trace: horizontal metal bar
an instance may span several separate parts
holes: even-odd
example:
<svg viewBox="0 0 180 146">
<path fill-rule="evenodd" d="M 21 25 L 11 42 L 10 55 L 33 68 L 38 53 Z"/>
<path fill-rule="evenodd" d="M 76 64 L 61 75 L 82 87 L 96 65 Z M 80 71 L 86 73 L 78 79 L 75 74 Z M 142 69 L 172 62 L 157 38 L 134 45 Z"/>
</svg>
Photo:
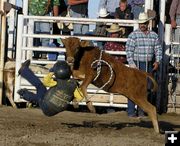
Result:
<svg viewBox="0 0 180 146">
<path fill-rule="evenodd" d="M 97 102 L 93 102 L 91 103 L 95 106 L 99 106 L 112 107 L 116 107 L 127 108 L 127 104 L 121 104 L 123 103 L 117 104 L 118 103 L 114 104 L 116 103 L 101 103 Z M 86 102 L 79 102 L 79 105 L 86 105 Z M 69 103 L 72 104 L 72 103 L 73 102 Z"/>
<path fill-rule="evenodd" d="M 180 54 L 171 54 L 172 58 L 173 57 L 179 58 L 180 56 Z"/>
<path fill-rule="evenodd" d="M 49 16 L 23 16 L 24 19 L 32 19 L 45 20 L 50 21 L 48 20 L 62 21 L 66 21 L 79 22 L 77 21 L 82 22 L 96 22 L 94 23 L 101 22 L 112 23 L 127 24 L 138 24 L 138 21 L 136 20 L 132 20 L 116 19 L 99 19 L 101 18 L 96 19 L 84 18 L 68 17 L 61 17 L 57 16 L 59 17 Z"/>
<path fill-rule="evenodd" d="M 127 38 L 118 38 L 102 37 L 86 36 L 76 36 L 76 37 L 81 39 L 83 40 L 98 41 L 109 41 L 122 42 L 126 42 L 127 40 Z M 62 39 L 70 37 L 73 37 L 69 35 L 70 36 L 65 35 L 67 36 L 59 35 L 41 34 L 25 34 L 21 35 L 24 37 L 37 38 L 46 38 L 55 39 L 64 38 Z"/>
<path fill-rule="evenodd" d="M 40 51 L 53 52 L 66 52 L 65 48 L 51 47 L 22 47 L 22 50 L 27 50 L 36 51 Z"/>
<path fill-rule="evenodd" d="M 22 50 L 28 50 L 35 51 L 39 51 L 54 52 L 66 52 L 65 48 L 59 48 L 55 47 L 57 48 L 53 47 L 23 47 Z M 126 51 L 105 51 L 105 52 L 110 54 L 113 55 L 126 55 Z"/>
<path fill-rule="evenodd" d="M 127 104 L 125 103 L 116 104 L 118 103 L 114 104 L 116 103 L 103 103 L 97 102 L 93 102 L 91 103 L 95 106 L 99 106 L 110 107 L 116 107 L 123 108 L 127 108 Z M 14 100 L 16 103 L 21 102 L 28 102 L 24 100 L 19 98 L 18 100 Z M 79 102 L 79 105 L 84 105 L 85 107 L 86 103 L 87 102 Z M 72 105 L 72 102 L 69 103 Z"/>
<path fill-rule="evenodd" d="M 126 51 L 104 51 L 112 55 L 126 55 Z"/>
<path fill-rule="evenodd" d="M 180 45 L 180 42 L 171 42 L 172 45 Z"/>
</svg>

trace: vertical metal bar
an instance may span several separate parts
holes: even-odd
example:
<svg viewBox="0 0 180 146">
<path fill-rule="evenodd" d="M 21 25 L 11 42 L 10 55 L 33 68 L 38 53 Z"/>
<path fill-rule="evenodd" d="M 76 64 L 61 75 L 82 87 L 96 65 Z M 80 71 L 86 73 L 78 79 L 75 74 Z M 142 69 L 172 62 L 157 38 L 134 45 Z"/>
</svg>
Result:
<svg viewBox="0 0 180 146">
<path fill-rule="evenodd" d="M 29 19 L 28 28 L 28 34 L 33 34 L 34 30 L 34 19 Z M 33 45 L 33 38 L 28 38 L 28 45 L 27 43 L 28 47 L 32 47 Z M 32 51 L 28 50 L 30 51 L 26 51 L 27 55 L 27 59 L 32 59 Z"/>
<path fill-rule="evenodd" d="M 23 12 L 24 16 L 27 16 L 28 14 L 28 0 L 23 0 Z M 28 19 L 25 19 L 25 24 L 23 25 L 24 33 L 26 34 L 28 31 L 28 25 L 27 27 L 28 23 Z M 24 47 L 27 46 L 27 42 L 28 38 L 23 38 L 23 42 L 22 46 Z M 26 56 L 27 58 L 27 52 L 29 51 L 23 51 L 22 54 L 23 52 L 22 57 L 25 61 Z"/>
<path fill-rule="evenodd" d="M 22 44 L 23 44 L 22 42 L 23 38 L 22 36 L 23 32 L 24 20 L 23 15 L 19 15 L 18 18 L 18 23 L 17 28 L 18 26 L 17 37 L 16 56 L 16 63 L 15 78 L 15 85 L 14 96 L 14 100 L 15 102 L 19 102 L 20 101 L 19 94 L 18 96 L 17 92 L 20 88 L 21 80 L 20 76 L 18 76 L 18 70 L 19 70 L 21 66 L 22 56 Z"/>
<path fill-rule="evenodd" d="M 164 31 L 165 17 L 165 4 L 166 4 L 165 0 L 160 0 L 159 4 L 159 8 L 160 12 L 159 10 L 160 15 L 159 30 L 159 35 L 161 43 L 163 46 L 164 36 Z"/>
</svg>

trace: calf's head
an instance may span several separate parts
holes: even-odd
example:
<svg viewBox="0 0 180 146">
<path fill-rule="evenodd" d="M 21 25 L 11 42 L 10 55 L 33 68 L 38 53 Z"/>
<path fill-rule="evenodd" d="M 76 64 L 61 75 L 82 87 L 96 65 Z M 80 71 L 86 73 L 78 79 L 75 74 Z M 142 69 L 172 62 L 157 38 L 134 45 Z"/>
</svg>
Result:
<svg viewBox="0 0 180 146">
<path fill-rule="evenodd" d="M 68 37 L 70 38 L 62 39 L 61 39 L 66 49 L 66 59 L 68 63 L 69 65 L 70 63 L 70 65 L 74 63 L 74 58 L 77 53 L 78 52 L 80 48 L 90 46 L 90 42 L 88 41 L 82 41 L 78 38 L 74 37 Z"/>
</svg>

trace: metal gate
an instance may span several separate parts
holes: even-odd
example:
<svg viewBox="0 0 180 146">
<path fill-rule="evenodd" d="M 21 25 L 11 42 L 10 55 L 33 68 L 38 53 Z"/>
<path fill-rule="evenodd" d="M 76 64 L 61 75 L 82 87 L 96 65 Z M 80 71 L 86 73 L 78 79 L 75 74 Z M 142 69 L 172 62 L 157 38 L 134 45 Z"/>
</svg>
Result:
<svg viewBox="0 0 180 146">
<path fill-rule="evenodd" d="M 177 108 L 180 108 L 180 25 L 179 27 L 178 25 L 176 30 L 172 29 L 171 30 L 170 52 L 170 59 L 169 76 L 169 102 L 168 107 L 173 109 L 174 112 L 176 112 Z"/>
<path fill-rule="evenodd" d="M 32 51 L 36 51 L 57 52 L 65 52 L 65 48 L 40 47 L 37 47 L 33 46 L 33 38 L 45 38 L 56 39 L 69 37 L 69 36 L 46 34 L 34 34 L 33 29 L 33 25 L 35 21 L 51 22 L 52 23 L 57 21 L 68 22 L 77 23 L 81 23 L 94 24 L 98 22 L 106 22 L 109 26 L 113 23 L 117 23 L 121 26 L 132 26 L 135 30 L 138 26 L 138 24 L 136 20 L 131 20 L 103 19 L 99 19 L 77 18 L 58 17 L 40 16 L 29 16 L 19 15 L 18 22 L 18 30 L 17 34 L 18 42 L 17 40 L 16 61 L 15 83 L 15 87 L 14 98 L 15 102 L 21 102 L 23 101 L 16 92 L 21 88 L 25 88 L 34 90 L 34 86 L 33 88 L 29 83 L 25 81 L 19 76 L 18 75 L 18 71 L 20 67 L 22 62 L 23 62 L 27 59 L 31 59 L 31 63 L 34 64 L 51 64 L 51 65 L 55 63 L 55 61 L 43 60 L 34 60 L 32 57 Z M 123 107 L 127 107 L 127 100 L 124 96 L 107 93 L 102 90 L 100 90 L 96 95 L 91 98 L 92 102 L 93 100 L 93 105 L 102 106 Z M 101 41 L 111 41 L 126 42 L 127 38 L 115 38 L 103 37 L 83 36 L 75 36 L 78 37 L 82 40 Z M 95 94 L 97 89 L 93 86 L 91 84 L 88 88 L 88 92 L 90 96 Z M 116 55 L 126 55 L 125 51 L 107 51 L 108 53 Z M 45 75 L 43 74 L 36 74 L 40 79 Z M 85 105 L 86 103 L 87 102 L 82 102 L 79 104 Z"/>
</svg>

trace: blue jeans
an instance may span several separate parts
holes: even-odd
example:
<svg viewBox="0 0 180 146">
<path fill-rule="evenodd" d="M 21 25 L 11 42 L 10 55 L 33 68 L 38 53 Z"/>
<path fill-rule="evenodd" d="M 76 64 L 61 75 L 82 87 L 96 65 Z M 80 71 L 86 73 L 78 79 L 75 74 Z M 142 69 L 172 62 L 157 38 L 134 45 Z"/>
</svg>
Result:
<svg viewBox="0 0 180 146">
<path fill-rule="evenodd" d="M 144 7 L 136 5 L 134 5 L 134 8 L 133 6 L 132 10 L 134 17 L 134 19 L 138 19 L 140 13 L 144 12 Z"/>
<path fill-rule="evenodd" d="M 51 24 L 47 22 L 35 22 L 35 25 L 34 29 L 35 33 L 40 34 L 50 34 L 50 26 Z M 49 42 L 49 38 L 42 38 L 41 41 L 41 45 L 44 46 L 48 46 Z"/>
<path fill-rule="evenodd" d="M 89 25 L 87 24 L 80 24 L 74 23 L 73 26 L 73 34 L 76 35 L 84 35 L 89 32 Z M 75 12 L 70 9 L 70 13 L 71 17 L 78 18 L 86 18 L 89 17 L 83 14 L 80 14 Z"/>
<path fill-rule="evenodd" d="M 32 92 L 28 91 L 26 91 L 23 95 L 23 99 L 24 99 L 31 102 L 35 102 L 39 104 L 40 99 L 43 99 L 45 94 L 46 94 L 47 90 L 45 86 L 42 83 L 37 76 L 35 76 L 33 72 L 28 68 L 30 67 L 24 67 L 21 72 L 21 76 L 24 78 L 30 83 L 34 86 L 35 86 L 37 90 L 36 94 Z"/>
<path fill-rule="evenodd" d="M 139 107 L 137 107 L 137 114 L 136 111 L 134 102 L 132 102 L 132 101 L 128 99 L 128 106 L 127 110 L 128 116 L 136 116 L 136 115 L 140 116 L 144 116 L 144 111 Z M 142 70 L 146 71 L 146 62 L 139 62 L 139 69 Z M 147 71 L 147 72 L 151 72 L 153 67 L 151 62 L 148 62 Z M 135 62 L 136 64 L 137 66 L 137 62 Z"/>
</svg>

